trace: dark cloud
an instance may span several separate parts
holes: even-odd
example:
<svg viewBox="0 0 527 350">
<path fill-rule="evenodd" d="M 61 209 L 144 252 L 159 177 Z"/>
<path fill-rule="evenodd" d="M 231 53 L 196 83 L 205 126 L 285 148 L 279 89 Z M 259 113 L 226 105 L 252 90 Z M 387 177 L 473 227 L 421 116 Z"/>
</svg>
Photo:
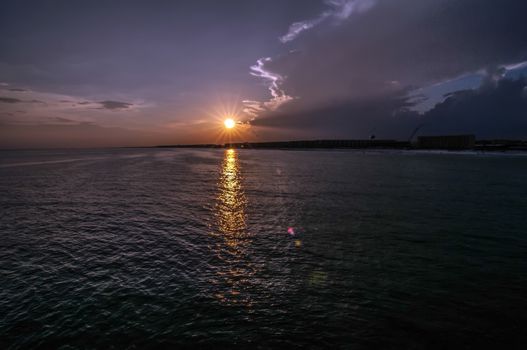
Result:
<svg viewBox="0 0 527 350">
<path fill-rule="evenodd" d="M 22 100 L 17 98 L 7 97 L 0 97 L 0 103 L 12 103 L 10 104 L 19 103 L 38 103 L 45 104 L 45 102 L 38 100 L 35 99 L 31 100 Z"/>
<path fill-rule="evenodd" d="M 102 101 L 98 103 L 103 107 L 101 108 L 112 110 L 117 110 L 130 108 L 134 104 L 130 103 L 116 101 L 106 100 L 107 101 Z M 82 102 L 78 104 L 86 104 Z"/>
<path fill-rule="evenodd" d="M 253 125 L 260 127 L 307 131 L 306 135 L 313 137 L 329 136 L 347 138 L 368 138 L 372 133 L 381 138 L 392 138 L 405 140 L 417 126 L 421 125 L 420 134 L 456 134 L 467 133 L 474 134 L 479 138 L 527 138 L 527 78 L 497 80 L 489 79 L 479 89 L 459 91 L 449 94 L 443 102 L 439 103 L 428 112 L 421 114 L 411 110 L 413 103 L 403 96 L 397 95 L 351 100 L 301 112 L 278 113 L 254 120 Z"/>
<path fill-rule="evenodd" d="M 78 123 L 78 121 L 72 119 L 61 117 L 54 117 L 49 119 L 54 122 L 70 124 L 71 123 Z"/>
<path fill-rule="evenodd" d="M 17 92 L 25 92 L 29 90 L 18 88 L 11 88 L 7 90 L 10 90 L 8 91 Z"/>
<path fill-rule="evenodd" d="M 290 102 L 298 109 L 308 110 L 340 100 L 367 99 L 413 88 L 417 88 L 489 67 L 527 60 L 527 22 L 523 16 L 527 11 L 527 2 L 522 0 L 505 0 L 498 3 L 493 0 L 466 0 L 462 1 L 446 0 L 380 0 L 366 12 L 350 16 L 350 18 L 337 24 L 328 22 L 309 30 L 287 46 L 292 52 L 264 62 L 264 68 L 285 78 L 280 86 L 286 94 L 298 98 Z"/>
<path fill-rule="evenodd" d="M 21 100 L 16 98 L 4 97 L 0 97 L 0 103 L 19 103 L 24 102 Z"/>
<path fill-rule="evenodd" d="M 478 89 L 461 91 L 450 94 L 445 100 L 423 115 L 423 120 L 425 124 L 423 131 L 435 133 L 474 133 L 480 138 L 505 138 L 509 137 L 520 138 L 527 138 L 527 78 L 521 78 L 516 80 L 502 79 L 498 81 L 488 80 Z"/>
<path fill-rule="evenodd" d="M 23 125 L 26 126 L 58 126 L 65 125 L 69 126 L 80 125 L 95 125 L 95 123 L 86 121 L 80 121 L 73 119 L 57 116 L 49 117 L 43 116 L 38 117 L 31 117 L 22 119 L 16 118 L 9 118 L 3 121 L 8 125 L 17 126 Z M 16 113 L 4 113 L 0 115 L 1 117 L 5 116 L 10 117 L 16 117 Z"/>
<path fill-rule="evenodd" d="M 400 138 L 411 132 L 417 122 L 417 113 L 409 111 L 413 104 L 404 95 L 393 93 L 395 94 L 349 100 L 343 100 L 339 102 L 334 101 L 325 105 L 307 110 L 297 111 L 289 105 L 289 111 L 273 113 L 264 118 L 258 118 L 250 124 L 258 127 L 275 128 L 280 129 L 285 128 L 294 133 L 299 130 L 303 131 L 304 136 L 316 138 L 321 137 L 368 139 L 373 133 L 383 138 Z"/>
</svg>

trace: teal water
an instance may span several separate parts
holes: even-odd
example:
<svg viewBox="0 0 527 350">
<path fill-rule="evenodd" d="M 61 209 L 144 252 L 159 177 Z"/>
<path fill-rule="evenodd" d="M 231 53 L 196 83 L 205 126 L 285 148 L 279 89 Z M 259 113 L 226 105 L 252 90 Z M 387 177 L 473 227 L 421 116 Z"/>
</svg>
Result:
<svg viewBox="0 0 527 350">
<path fill-rule="evenodd" d="M 0 347 L 4 349 L 39 348 L 287 348 L 402 349 L 443 348 L 524 348 L 527 340 L 527 156 L 499 154 L 325 151 L 146 149 L 107 150 L 0 151 Z"/>
</svg>

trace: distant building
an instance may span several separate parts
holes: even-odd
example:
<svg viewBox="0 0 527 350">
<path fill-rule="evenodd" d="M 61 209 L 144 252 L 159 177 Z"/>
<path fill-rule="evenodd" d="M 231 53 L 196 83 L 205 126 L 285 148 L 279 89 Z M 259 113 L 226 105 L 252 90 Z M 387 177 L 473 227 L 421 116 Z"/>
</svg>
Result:
<svg viewBox="0 0 527 350">
<path fill-rule="evenodd" d="M 475 146 L 475 135 L 453 135 L 451 136 L 422 136 L 418 137 L 418 148 L 423 149 L 445 149 L 450 150 L 473 149 Z"/>
</svg>

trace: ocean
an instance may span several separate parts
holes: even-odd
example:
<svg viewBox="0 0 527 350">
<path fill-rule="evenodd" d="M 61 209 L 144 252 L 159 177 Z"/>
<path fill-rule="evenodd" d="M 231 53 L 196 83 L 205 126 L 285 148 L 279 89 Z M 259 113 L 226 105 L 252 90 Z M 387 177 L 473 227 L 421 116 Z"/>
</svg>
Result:
<svg viewBox="0 0 527 350">
<path fill-rule="evenodd" d="M 1 349 L 52 348 L 68 349 L 251 348 L 372 349 L 525 348 L 527 341 L 527 154 L 338 150 L 136 149 L 0 151 L 0 345 Z"/>
</svg>

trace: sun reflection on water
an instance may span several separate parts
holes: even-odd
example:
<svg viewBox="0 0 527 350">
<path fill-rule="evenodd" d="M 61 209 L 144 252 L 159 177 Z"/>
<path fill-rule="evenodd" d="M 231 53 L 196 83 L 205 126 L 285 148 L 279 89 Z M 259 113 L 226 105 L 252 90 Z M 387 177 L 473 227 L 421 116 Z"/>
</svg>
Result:
<svg viewBox="0 0 527 350">
<path fill-rule="evenodd" d="M 215 297 L 224 303 L 250 305 L 251 301 L 246 293 L 251 283 L 250 277 L 254 275 L 256 269 L 251 265 L 249 249 L 251 242 L 250 235 L 247 230 L 246 215 L 247 200 L 243 189 L 241 168 L 239 163 L 237 151 L 233 149 L 225 150 L 220 176 L 217 187 L 218 193 L 215 208 L 215 229 L 213 233 L 217 236 L 217 242 L 213 250 L 220 263 L 216 272 L 216 278 L 212 281 L 216 286 Z"/>
<path fill-rule="evenodd" d="M 236 151 L 233 149 L 225 150 L 225 155 L 222 166 L 222 169 L 218 186 L 219 193 L 216 207 L 217 221 L 219 231 L 229 241 L 229 245 L 236 246 L 240 238 L 245 238 L 246 222 L 245 212 L 246 200 L 242 185 L 241 171 Z"/>
</svg>

